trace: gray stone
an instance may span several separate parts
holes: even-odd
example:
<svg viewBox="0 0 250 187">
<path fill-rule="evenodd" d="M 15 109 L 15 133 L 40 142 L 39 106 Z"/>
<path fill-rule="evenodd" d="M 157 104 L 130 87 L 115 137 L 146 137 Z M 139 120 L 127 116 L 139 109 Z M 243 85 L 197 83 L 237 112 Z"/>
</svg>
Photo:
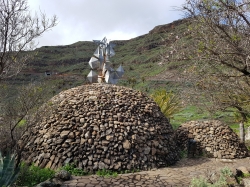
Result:
<svg viewBox="0 0 250 187">
<path fill-rule="evenodd" d="M 110 159 L 104 159 L 104 163 L 107 163 L 105 164 L 110 165 Z"/>
<path fill-rule="evenodd" d="M 67 158 L 64 162 L 64 164 L 67 164 L 71 162 L 72 160 L 72 158 Z"/>
<path fill-rule="evenodd" d="M 66 139 L 67 138 L 69 133 L 71 132 L 69 131 L 63 131 L 60 133 L 60 137 L 63 139 Z"/>
<path fill-rule="evenodd" d="M 106 140 L 111 141 L 113 141 L 114 137 L 113 135 L 107 135 L 106 138 Z"/>
<path fill-rule="evenodd" d="M 86 121 L 84 120 L 86 119 L 82 118 L 80 119 L 80 123 L 84 124 L 83 123 Z"/>
<path fill-rule="evenodd" d="M 178 160 L 178 150 L 175 143 L 174 132 L 171 126 L 154 101 L 142 93 L 131 89 L 118 86 L 102 84 L 93 84 L 89 85 L 81 86 L 64 91 L 52 98 L 49 102 L 53 103 L 53 107 L 50 112 L 41 118 L 41 121 L 35 127 L 30 129 L 22 138 L 21 142 L 25 145 L 29 142 L 25 148 L 23 159 L 35 163 L 40 166 L 45 166 L 51 168 L 56 169 L 66 163 L 75 162 L 80 167 L 85 170 L 93 172 L 103 168 L 118 170 L 136 168 L 143 170 L 157 166 L 165 166 L 173 164 Z M 148 112 L 143 112 L 146 107 Z M 45 107 L 40 109 L 44 111 Z"/>
<path fill-rule="evenodd" d="M 123 143 L 123 148 L 126 149 L 130 149 L 131 147 L 131 142 L 130 144 L 129 140 L 125 140 Z"/>
<path fill-rule="evenodd" d="M 116 170 L 120 169 L 121 167 L 121 162 L 117 162 L 119 163 L 115 163 L 114 168 Z"/>
<path fill-rule="evenodd" d="M 90 138 L 90 132 L 88 130 L 85 134 L 85 138 L 87 139 Z"/>
<path fill-rule="evenodd" d="M 107 169 L 107 167 L 105 163 L 101 162 L 99 162 L 98 167 L 100 170 L 105 169 Z"/>
<path fill-rule="evenodd" d="M 247 168 L 243 166 L 241 166 L 236 169 L 239 170 L 243 173 L 245 174 L 249 174 L 249 172 Z"/>
<path fill-rule="evenodd" d="M 70 180 L 71 179 L 71 175 L 68 171 L 64 170 L 61 170 L 55 173 L 55 177 L 64 181 Z"/>
<path fill-rule="evenodd" d="M 250 187 L 250 178 L 243 178 L 242 181 L 243 186 L 246 187 Z"/>
<path fill-rule="evenodd" d="M 62 181 L 58 180 L 53 180 L 49 179 L 45 181 L 41 183 L 40 183 L 34 187 L 61 187 L 62 183 Z"/>
<path fill-rule="evenodd" d="M 80 143 L 81 145 L 84 144 L 87 140 L 83 138 L 82 138 L 81 139 Z"/>
<path fill-rule="evenodd" d="M 110 128 L 106 130 L 106 135 L 108 135 L 112 133 L 113 132 L 112 128 Z"/>
<path fill-rule="evenodd" d="M 150 147 L 145 147 L 144 154 L 149 154 L 151 149 Z"/>
</svg>

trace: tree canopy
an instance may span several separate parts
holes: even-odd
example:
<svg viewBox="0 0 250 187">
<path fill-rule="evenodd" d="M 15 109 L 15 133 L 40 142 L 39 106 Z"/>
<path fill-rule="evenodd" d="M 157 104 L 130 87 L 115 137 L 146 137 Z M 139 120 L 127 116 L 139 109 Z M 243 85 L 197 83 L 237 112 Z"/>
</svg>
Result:
<svg viewBox="0 0 250 187">
<path fill-rule="evenodd" d="M 250 0 L 187 0 L 185 5 L 182 6 L 186 16 L 189 20 L 189 27 L 186 36 L 183 36 L 178 42 L 182 42 L 181 46 L 183 50 L 178 54 L 180 58 L 187 59 L 191 62 L 186 70 L 195 83 L 195 87 L 214 103 L 213 107 L 223 109 L 233 107 L 237 109 L 242 116 L 242 120 L 246 121 L 246 119 L 250 112 L 249 104 L 250 102 L 250 41 Z M 185 38 L 192 37 L 193 43 L 185 43 Z"/>
<path fill-rule="evenodd" d="M 188 25 L 186 32 L 178 38 L 172 48 L 176 52 L 174 58 L 185 62 L 183 66 L 183 73 L 188 81 L 193 83 L 194 89 L 188 94 L 191 94 L 194 102 L 198 103 L 207 104 L 210 109 L 214 111 L 219 110 L 231 110 L 235 112 L 238 121 L 245 122 L 249 119 L 250 113 L 250 25 L 250 0 L 187 0 L 181 9 L 184 12 Z M 198 98 L 202 98 L 202 102 Z"/>
</svg>

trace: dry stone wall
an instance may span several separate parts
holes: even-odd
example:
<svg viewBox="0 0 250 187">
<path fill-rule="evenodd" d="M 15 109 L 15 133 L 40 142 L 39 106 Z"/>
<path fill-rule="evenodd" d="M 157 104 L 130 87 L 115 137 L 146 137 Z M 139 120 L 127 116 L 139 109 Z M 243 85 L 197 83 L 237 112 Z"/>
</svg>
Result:
<svg viewBox="0 0 250 187">
<path fill-rule="evenodd" d="M 238 136 L 229 126 L 217 120 L 210 120 L 206 121 L 192 121 L 182 124 L 176 131 L 176 138 L 178 147 L 182 150 L 187 150 L 188 142 L 191 138 L 195 140 L 197 145 L 196 149 L 196 153 L 199 152 L 205 151 L 205 153 L 215 158 L 231 158 L 229 159 L 238 158 L 243 158 L 247 156 L 248 152 L 246 146 L 243 144 L 241 144 Z"/>
<path fill-rule="evenodd" d="M 77 87 L 62 92 L 51 99 L 41 110 L 48 110 L 47 114 L 42 118 L 40 123 L 34 125 L 22 138 L 20 145 L 25 145 L 23 157 L 26 162 L 33 162 L 37 165 L 44 167 L 55 169 L 67 163 L 76 163 L 78 167 L 88 171 L 95 171 L 100 169 L 119 170 L 141 169 L 142 170 L 174 164 L 178 159 L 178 153 L 174 137 L 174 131 L 168 121 L 160 111 L 160 109 L 152 100 L 142 93 L 128 88 L 118 86 L 103 84 L 94 84 Z"/>
</svg>

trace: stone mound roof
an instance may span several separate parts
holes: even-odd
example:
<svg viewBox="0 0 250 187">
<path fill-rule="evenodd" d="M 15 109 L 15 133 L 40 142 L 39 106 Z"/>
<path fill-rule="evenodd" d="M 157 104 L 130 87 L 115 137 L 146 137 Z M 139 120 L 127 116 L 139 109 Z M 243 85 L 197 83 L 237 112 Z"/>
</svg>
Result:
<svg viewBox="0 0 250 187">
<path fill-rule="evenodd" d="M 176 131 L 177 146 L 182 150 L 187 150 L 188 141 L 190 138 L 196 141 L 197 146 L 195 151 L 202 151 L 211 156 L 215 158 L 225 158 L 229 159 L 236 158 L 243 158 L 247 156 L 248 152 L 246 146 L 243 144 L 241 144 L 238 136 L 229 126 L 217 120 L 208 120 L 206 121 L 192 121 L 182 124 Z"/>
<path fill-rule="evenodd" d="M 37 165 L 44 167 L 55 169 L 67 163 L 76 163 L 78 167 L 91 172 L 101 169 L 118 170 L 125 170 L 138 169 L 142 170 L 174 164 L 178 159 L 178 154 L 176 144 L 174 140 L 174 131 L 168 121 L 160 111 L 160 109 L 152 100 L 142 93 L 128 88 L 118 86 L 103 84 L 94 84 L 90 85 L 81 86 L 64 91 L 53 97 L 42 110 L 50 109 L 40 122 L 22 136 L 22 142 L 29 142 L 25 147 L 23 157 L 26 162 L 33 162 Z"/>
</svg>

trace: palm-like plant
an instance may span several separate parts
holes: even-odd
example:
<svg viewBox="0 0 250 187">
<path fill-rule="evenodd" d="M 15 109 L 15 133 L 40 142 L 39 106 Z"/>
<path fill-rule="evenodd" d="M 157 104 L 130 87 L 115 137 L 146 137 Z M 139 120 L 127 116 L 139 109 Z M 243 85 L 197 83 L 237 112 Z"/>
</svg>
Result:
<svg viewBox="0 0 250 187">
<path fill-rule="evenodd" d="M 4 158 L 0 152 L 0 186 L 2 187 L 6 187 L 12 185 L 16 180 L 18 176 L 20 169 L 15 167 L 15 155 L 13 154 L 7 154 Z"/>
<path fill-rule="evenodd" d="M 180 100 L 173 92 L 167 92 L 166 90 L 162 89 L 158 90 L 156 90 L 151 96 L 156 103 L 157 103 L 160 108 L 162 113 L 170 120 L 173 116 L 175 114 L 181 110 L 182 108 Z"/>
</svg>

